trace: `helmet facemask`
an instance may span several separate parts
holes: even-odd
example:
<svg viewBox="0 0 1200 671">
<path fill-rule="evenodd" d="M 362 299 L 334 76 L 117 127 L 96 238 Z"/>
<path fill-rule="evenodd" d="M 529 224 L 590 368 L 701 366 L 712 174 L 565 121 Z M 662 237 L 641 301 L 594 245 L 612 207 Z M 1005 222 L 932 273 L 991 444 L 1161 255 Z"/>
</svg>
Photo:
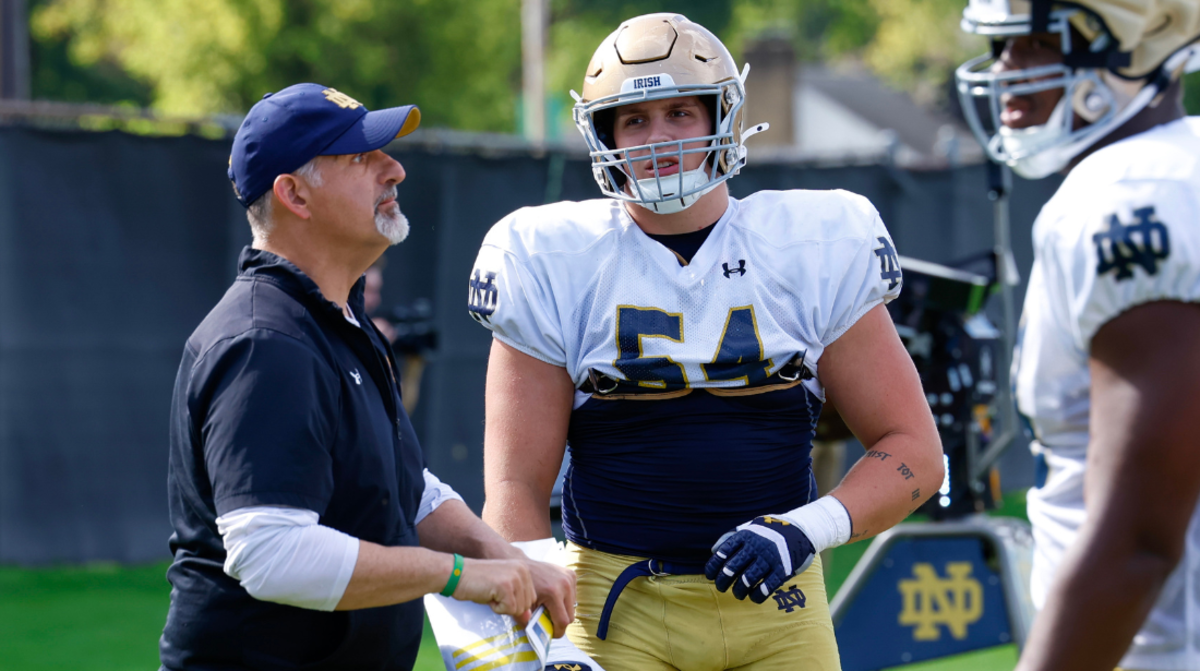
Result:
<svg viewBox="0 0 1200 671">
<path fill-rule="evenodd" d="M 1171 81 L 1162 75 L 1180 67 L 1191 51 L 1185 48 L 1146 75 L 1137 77 L 1119 73 L 1130 64 L 1130 53 L 1124 52 L 1100 16 L 1078 3 L 1033 1 L 1021 15 L 1008 8 L 1017 2 L 972 0 L 961 23 L 964 31 L 993 39 L 991 52 L 965 62 L 955 73 L 964 117 L 992 160 L 1009 165 L 1019 175 L 1034 180 L 1065 169 L 1076 157 L 1143 110 Z M 1008 39 L 1038 33 L 1056 34 L 1061 42 L 1062 62 L 1008 71 L 993 71 Z M 1053 89 L 1063 92 L 1049 120 L 1041 125 L 1018 129 L 1004 126 L 1001 120 L 1005 96 L 1025 96 Z M 1076 27 L 1083 24 L 1093 36 L 1090 42 Z M 1044 14 L 1037 18 L 1039 8 Z"/>
<path fill-rule="evenodd" d="M 636 88 L 638 79 L 630 79 L 623 83 L 621 92 L 586 102 L 579 100 L 574 108 L 574 119 L 589 148 L 595 178 L 605 196 L 640 205 L 660 214 L 670 214 L 687 208 L 722 182 L 738 173 L 746 160 L 746 150 L 741 141 L 757 132 L 758 128 L 738 135 L 737 123 L 745 100 L 744 81 L 748 65 L 740 77 L 709 85 L 676 85 L 667 74 L 656 76 L 660 85 L 649 88 Z M 709 135 L 621 148 L 615 148 L 612 120 L 617 107 L 634 103 L 697 95 L 707 106 L 712 118 L 712 130 Z M 700 167 L 689 171 L 683 169 L 685 155 L 704 154 L 705 158 Z M 681 168 L 676 174 L 660 176 L 658 165 L 662 160 L 673 160 Z M 635 166 L 648 162 L 654 167 L 654 177 L 637 180 Z"/>
</svg>

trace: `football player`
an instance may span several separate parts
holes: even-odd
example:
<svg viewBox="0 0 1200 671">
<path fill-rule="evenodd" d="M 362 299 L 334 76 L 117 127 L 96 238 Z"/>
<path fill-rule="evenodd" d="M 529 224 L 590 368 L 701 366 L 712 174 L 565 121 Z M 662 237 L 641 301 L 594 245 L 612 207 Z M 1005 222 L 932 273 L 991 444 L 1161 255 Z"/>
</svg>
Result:
<svg viewBox="0 0 1200 671">
<path fill-rule="evenodd" d="M 1022 671 L 1088 669 L 1200 669 L 1200 527 L 1196 513 L 1200 489 L 1200 439 L 1192 423 L 1200 414 L 1200 122 L 1183 114 L 1180 81 L 1200 35 L 1200 4 L 1194 0 L 1032 0 L 971 0 L 961 23 L 966 31 L 992 39 L 992 51 L 959 67 L 957 76 L 966 112 L 991 157 L 1029 179 L 1067 171 L 1066 180 L 1042 210 L 1033 228 L 1035 260 L 1027 291 L 1014 370 L 1018 407 L 1030 422 L 1043 481 L 1029 493 L 1028 513 L 1034 529 L 1033 599 L 1040 610 L 1018 668 Z"/>
<path fill-rule="evenodd" d="M 891 238 L 872 205 L 862 197 L 840 191 L 766 191 L 741 200 L 730 198 L 726 183 L 746 162 L 743 131 L 744 77 L 715 35 L 680 15 L 652 14 L 627 20 L 602 42 L 587 68 L 573 116 L 590 149 L 595 178 L 605 198 L 520 209 L 494 225 L 482 245 L 470 281 L 470 311 L 494 333 L 487 378 L 485 448 L 486 520 L 511 542 L 550 537 L 549 497 L 568 442 L 572 457 L 563 492 L 563 523 L 578 581 L 578 617 L 567 631 L 571 641 L 608 669 L 839 669 L 839 662 L 817 553 L 828 547 L 878 534 L 903 519 L 939 487 L 943 476 L 941 445 L 915 369 L 883 305 L 899 293 L 902 279 Z M 833 402 L 868 451 L 835 490 L 821 497 L 815 490 L 809 456 L 814 427 L 825 398 Z"/>
</svg>

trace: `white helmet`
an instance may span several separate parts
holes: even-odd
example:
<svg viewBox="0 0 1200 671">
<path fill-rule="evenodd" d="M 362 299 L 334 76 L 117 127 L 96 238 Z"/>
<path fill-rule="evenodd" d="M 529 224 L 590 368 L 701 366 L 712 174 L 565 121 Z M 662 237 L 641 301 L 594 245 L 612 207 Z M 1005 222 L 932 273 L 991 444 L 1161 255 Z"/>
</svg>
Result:
<svg viewBox="0 0 1200 671">
<path fill-rule="evenodd" d="M 747 160 L 743 140 L 768 127 L 765 123 L 742 135 L 742 110 L 745 98 L 744 80 L 749 66 L 739 75 L 729 51 L 710 31 L 678 14 L 658 13 L 628 19 L 601 43 L 586 70 L 582 96 L 574 91 L 573 117 L 589 148 L 594 177 L 605 195 L 640 205 L 663 215 L 686 209 L 721 182 L 738 173 Z M 613 144 L 612 126 L 613 108 L 629 103 L 694 95 L 711 102 L 714 123 L 712 135 L 617 149 Z M 712 157 L 699 168 L 664 177 L 659 176 L 656 159 L 673 156 L 681 166 L 684 154 L 706 153 Z M 637 151 L 649 153 L 637 160 L 654 162 L 655 177 L 639 180 L 634 179 L 633 161 L 627 155 Z M 685 149 L 683 144 L 706 140 L 705 147 Z"/>
<path fill-rule="evenodd" d="M 1184 72 L 1194 54 L 1200 53 L 1195 40 L 1200 36 L 1200 3 L 1190 0 L 970 0 L 960 25 L 964 31 L 992 39 L 992 52 L 966 62 L 955 71 L 965 117 L 992 160 L 1007 164 L 1022 177 L 1036 179 L 1064 169 L 1071 160 L 1144 109 Z M 1049 32 L 1061 36 L 1063 63 L 999 72 L 990 71 L 1009 37 Z M 1046 124 L 1022 129 L 1007 128 L 1000 121 L 1002 95 L 1022 96 L 1053 89 L 1064 89 L 1062 97 Z M 1074 116 L 1084 119 L 1086 125 L 1074 129 Z"/>
</svg>

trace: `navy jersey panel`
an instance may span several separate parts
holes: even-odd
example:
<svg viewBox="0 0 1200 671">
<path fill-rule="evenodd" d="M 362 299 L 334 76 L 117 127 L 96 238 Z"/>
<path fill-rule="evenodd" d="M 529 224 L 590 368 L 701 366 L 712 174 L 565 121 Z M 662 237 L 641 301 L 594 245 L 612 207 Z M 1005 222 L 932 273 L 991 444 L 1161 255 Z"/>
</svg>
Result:
<svg viewBox="0 0 1200 671">
<path fill-rule="evenodd" d="M 222 570 L 226 553 L 215 522 L 217 516 L 251 505 L 290 505 L 318 512 L 319 523 L 361 539 L 388 546 L 418 545 L 414 522 L 423 488 L 423 455 L 399 398 L 398 371 L 389 347 L 367 319 L 360 328 L 348 322 L 339 307 L 324 299 L 316 285 L 291 263 L 267 252 L 245 250 L 238 279 L 187 342 L 172 398 L 168 487 L 174 561 L 167 574 L 172 586 L 171 603 L 160 646 L 163 665 L 169 669 L 261 668 L 266 669 L 408 669 L 414 661 L 424 620 L 421 601 L 348 613 L 326 613 L 256 600 Z M 354 313 L 363 316 L 361 280 L 348 301 Z"/>
<path fill-rule="evenodd" d="M 801 384 L 791 388 L 743 396 L 718 396 L 699 389 L 679 398 L 659 400 L 604 400 L 593 397 L 572 413 L 568 438 L 572 461 L 563 488 L 563 526 L 568 539 L 580 545 L 612 553 L 648 557 L 683 563 L 704 563 L 711 555 L 711 547 L 722 534 L 759 515 L 784 512 L 805 504 L 817 496 L 811 469 L 811 441 L 822 402 Z"/>
</svg>

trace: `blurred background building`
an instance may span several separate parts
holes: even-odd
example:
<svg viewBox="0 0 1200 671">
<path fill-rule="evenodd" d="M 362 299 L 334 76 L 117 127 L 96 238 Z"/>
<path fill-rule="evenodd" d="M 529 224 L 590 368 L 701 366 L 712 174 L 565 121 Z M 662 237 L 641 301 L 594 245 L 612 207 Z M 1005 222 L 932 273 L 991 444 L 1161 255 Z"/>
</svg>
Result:
<svg viewBox="0 0 1200 671">
<path fill-rule="evenodd" d="M 936 106 L 918 104 L 905 92 L 888 85 L 860 63 L 851 61 L 838 64 L 800 63 L 790 40 L 775 38 L 748 43 L 743 58 L 753 66 L 747 85 L 747 118 L 751 122 L 769 121 L 772 129 L 751 139 L 748 144 L 756 151 L 755 157 L 841 164 L 885 161 L 909 168 L 935 168 L 982 162 L 982 151 L 962 122 Z"/>
</svg>

